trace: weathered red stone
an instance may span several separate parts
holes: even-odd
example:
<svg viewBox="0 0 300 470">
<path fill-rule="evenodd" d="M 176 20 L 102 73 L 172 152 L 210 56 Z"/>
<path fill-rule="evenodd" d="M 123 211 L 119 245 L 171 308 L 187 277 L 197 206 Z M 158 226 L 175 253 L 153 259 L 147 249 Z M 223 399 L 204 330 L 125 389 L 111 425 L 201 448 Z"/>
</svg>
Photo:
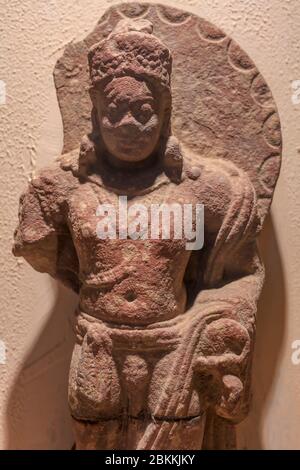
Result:
<svg viewBox="0 0 300 470">
<path fill-rule="evenodd" d="M 234 448 L 234 425 L 247 415 L 250 397 L 250 375 L 255 325 L 256 303 L 263 283 L 264 271 L 257 252 L 256 239 L 270 204 L 279 169 L 281 138 L 279 118 L 269 89 L 250 58 L 217 27 L 191 14 L 162 6 L 131 4 L 111 8 L 90 35 L 81 43 L 68 45 L 55 70 L 55 81 L 65 129 L 65 154 L 31 181 L 20 202 L 20 223 L 15 235 L 14 254 L 25 258 L 36 270 L 48 273 L 80 294 L 76 316 L 76 342 L 70 371 L 69 401 L 78 449 L 169 449 Z M 205 239 L 203 250 L 187 251 L 184 239 L 176 239 L 173 232 L 166 239 L 100 239 L 97 230 L 99 204 L 109 204 L 117 208 L 119 195 L 127 196 L 129 208 L 137 202 L 148 208 L 153 204 L 205 204 Z M 78 150 L 79 140 L 90 124 L 90 111 L 92 130 L 82 139 Z"/>
</svg>

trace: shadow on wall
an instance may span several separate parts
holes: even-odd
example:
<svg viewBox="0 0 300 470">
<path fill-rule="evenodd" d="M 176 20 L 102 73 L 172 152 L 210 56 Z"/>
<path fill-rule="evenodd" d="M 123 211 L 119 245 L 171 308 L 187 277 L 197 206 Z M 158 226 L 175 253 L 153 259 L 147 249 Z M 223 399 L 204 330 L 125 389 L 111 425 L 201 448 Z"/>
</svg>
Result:
<svg viewBox="0 0 300 470">
<path fill-rule="evenodd" d="M 69 367 L 74 343 L 72 328 L 72 320 L 77 302 L 77 298 L 73 293 L 57 283 L 57 299 L 47 322 L 40 334 L 35 344 L 22 363 L 22 366 L 12 387 L 6 412 L 7 420 L 7 440 L 6 449 L 70 449 L 74 440 L 72 434 L 67 398 L 67 391 Z"/>
<path fill-rule="evenodd" d="M 258 306 L 256 341 L 254 354 L 252 388 L 253 392 L 252 407 L 251 411 L 248 417 L 238 428 L 238 438 L 239 448 L 254 449 L 266 449 L 263 437 L 264 411 L 270 395 L 284 339 L 286 321 L 285 314 L 286 301 L 284 276 L 280 252 L 271 216 L 269 215 L 266 220 L 259 242 L 260 253 L 265 267 L 266 275 L 265 282 Z"/>
<path fill-rule="evenodd" d="M 34 346 L 26 358 L 13 386 L 7 410 L 8 449 L 70 449 L 73 443 L 71 424 L 67 402 L 67 389 L 70 360 L 74 342 L 71 325 L 77 299 L 71 292 L 59 285 L 57 300 L 47 323 Z M 262 432 L 264 408 L 269 396 L 277 366 L 284 335 L 285 317 L 285 293 L 281 259 L 271 217 L 267 218 L 260 240 L 260 250 L 266 269 L 266 281 L 259 304 L 257 324 L 257 333 L 253 372 L 253 402 L 251 414 L 238 428 L 239 448 L 258 449 L 264 448 Z"/>
</svg>

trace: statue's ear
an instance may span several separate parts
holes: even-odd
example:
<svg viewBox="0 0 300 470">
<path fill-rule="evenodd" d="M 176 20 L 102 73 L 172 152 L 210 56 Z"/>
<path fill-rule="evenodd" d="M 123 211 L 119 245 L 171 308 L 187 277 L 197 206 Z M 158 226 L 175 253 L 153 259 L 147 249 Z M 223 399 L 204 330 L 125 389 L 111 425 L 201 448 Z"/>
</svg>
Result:
<svg viewBox="0 0 300 470">
<path fill-rule="evenodd" d="M 170 179 L 176 183 L 179 183 L 181 180 L 183 164 L 183 157 L 181 148 L 178 140 L 174 135 L 170 135 L 167 141 L 163 158 L 163 165 L 165 173 L 168 175 Z"/>
</svg>

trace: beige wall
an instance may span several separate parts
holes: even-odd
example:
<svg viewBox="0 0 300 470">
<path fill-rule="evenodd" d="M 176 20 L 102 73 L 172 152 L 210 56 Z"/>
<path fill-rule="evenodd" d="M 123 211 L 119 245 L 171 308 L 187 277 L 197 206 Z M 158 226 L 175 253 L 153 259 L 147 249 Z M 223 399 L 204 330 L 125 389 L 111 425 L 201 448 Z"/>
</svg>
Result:
<svg viewBox="0 0 300 470">
<path fill-rule="evenodd" d="M 6 346 L 6 361 L 0 348 L 0 448 L 70 448 L 72 442 L 66 396 L 67 374 L 72 346 L 70 323 L 76 298 L 45 275 L 35 273 L 25 262 L 14 259 L 11 254 L 12 235 L 17 219 L 18 198 L 31 173 L 61 153 L 63 132 L 52 76 L 53 68 L 66 43 L 84 38 L 108 6 L 117 2 L 100 0 L 0 0 L 0 10 L 3 23 L 0 32 L 0 79 L 6 83 L 7 103 L 0 105 L 0 129 L 1 245 L 1 306 L 0 339 Z M 220 26 L 238 42 L 256 63 L 271 88 L 278 106 L 283 128 L 284 149 L 282 170 L 273 205 L 272 216 L 267 222 L 261 240 L 262 255 L 267 267 L 267 279 L 259 309 L 256 353 L 254 368 L 254 391 L 253 410 L 239 432 L 240 447 L 269 449 L 300 448 L 300 366 L 293 365 L 291 359 L 291 343 L 300 337 L 300 193 L 300 104 L 293 106 L 291 82 L 300 78 L 300 0 L 183 0 L 175 2 L 163 2 L 185 8 L 202 16 Z"/>
</svg>

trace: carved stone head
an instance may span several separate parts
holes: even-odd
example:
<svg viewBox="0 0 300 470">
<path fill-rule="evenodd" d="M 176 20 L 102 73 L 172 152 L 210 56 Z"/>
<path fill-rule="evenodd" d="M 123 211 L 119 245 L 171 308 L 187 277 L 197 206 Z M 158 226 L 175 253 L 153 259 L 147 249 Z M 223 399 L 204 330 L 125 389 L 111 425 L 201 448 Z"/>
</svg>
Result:
<svg viewBox="0 0 300 470">
<path fill-rule="evenodd" d="M 93 130 L 100 138 L 106 150 L 111 155 L 119 160 L 127 162 L 141 162 L 159 151 L 169 134 L 169 127 L 171 107 L 171 100 L 170 79 L 172 64 L 172 59 L 169 49 L 152 34 L 152 24 L 146 20 L 135 21 L 121 20 L 109 37 L 92 47 L 89 52 L 89 62 L 91 86 L 90 93 L 93 105 Z"/>
</svg>

